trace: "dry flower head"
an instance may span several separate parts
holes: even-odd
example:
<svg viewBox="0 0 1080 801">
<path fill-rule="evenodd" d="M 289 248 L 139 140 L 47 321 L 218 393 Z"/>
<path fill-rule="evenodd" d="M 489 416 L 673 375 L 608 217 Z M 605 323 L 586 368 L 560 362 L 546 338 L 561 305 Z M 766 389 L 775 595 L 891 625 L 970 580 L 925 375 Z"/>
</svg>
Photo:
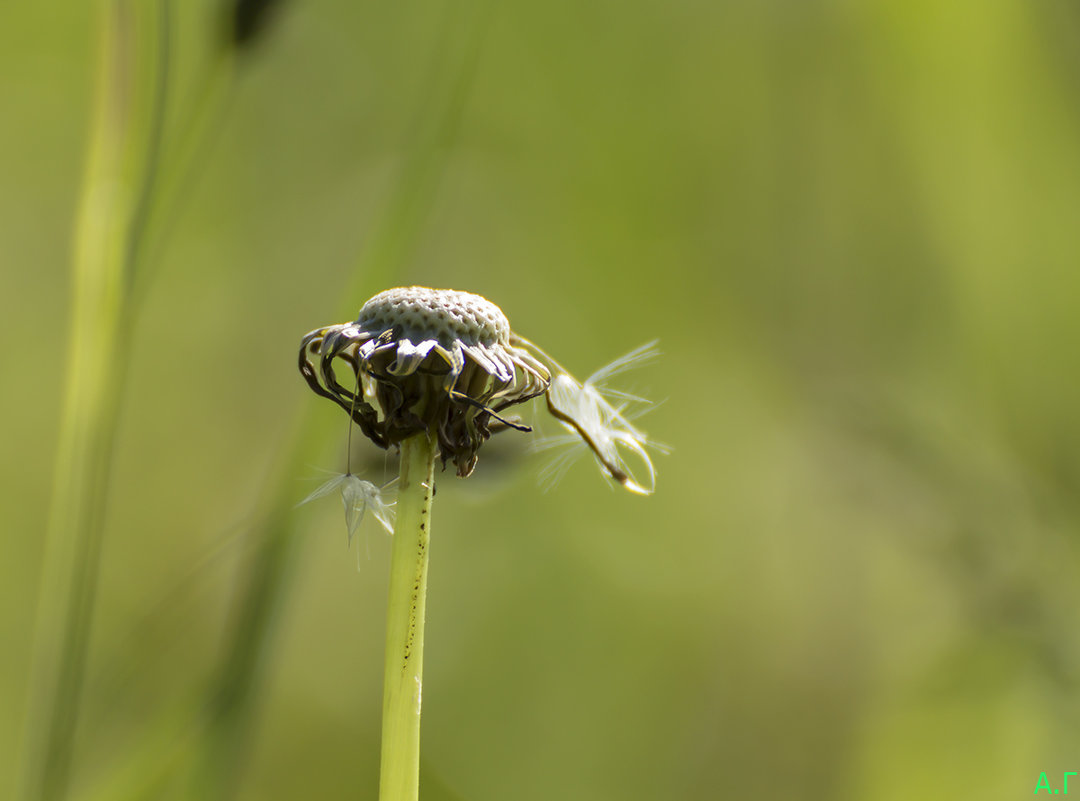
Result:
<svg viewBox="0 0 1080 801">
<path fill-rule="evenodd" d="M 553 417 L 590 449 L 604 472 L 627 490 L 644 495 L 652 493 L 656 474 L 646 448 L 654 444 L 630 422 L 626 406 L 642 400 L 610 389 L 606 380 L 653 357 L 656 344 L 645 346 L 612 363 L 581 384 L 534 344 L 514 333 L 500 308 L 479 295 L 453 290 L 412 286 L 386 290 L 369 299 L 354 322 L 317 328 L 302 339 L 298 367 L 312 390 L 340 405 L 370 440 L 384 449 L 420 432 L 435 436 L 443 463 L 453 461 L 460 477 L 469 476 L 476 464 L 479 447 L 496 431 L 508 428 L 529 432 L 530 428 L 503 414 L 509 408 L 543 395 Z M 367 492 L 368 506 L 377 496 Z"/>
</svg>

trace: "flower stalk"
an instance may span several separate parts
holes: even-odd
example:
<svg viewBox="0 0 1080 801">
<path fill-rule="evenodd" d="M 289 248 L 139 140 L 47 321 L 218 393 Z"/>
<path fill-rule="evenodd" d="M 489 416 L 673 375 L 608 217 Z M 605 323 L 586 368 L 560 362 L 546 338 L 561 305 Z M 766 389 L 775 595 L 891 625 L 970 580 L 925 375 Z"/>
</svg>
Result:
<svg viewBox="0 0 1080 801">
<path fill-rule="evenodd" d="M 419 780 L 419 745 L 428 552 L 436 448 L 434 440 L 426 433 L 419 433 L 402 442 L 397 516 L 393 541 L 387 615 L 379 801 L 417 801 Z"/>
<path fill-rule="evenodd" d="M 545 395 L 550 413 L 593 453 L 606 475 L 626 489 L 640 495 L 652 494 L 656 474 L 646 447 L 656 445 L 628 421 L 627 408 L 645 400 L 607 387 L 606 380 L 656 355 L 655 344 L 639 348 L 580 383 L 538 348 L 514 333 L 501 309 L 480 295 L 455 290 L 410 286 L 388 289 L 367 300 L 354 322 L 316 328 L 302 338 L 297 368 L 314 393 L 337 403 L 374 444 L 385 449 L 400 445 L 401 461 L 388 602 L 379 801 L 417 801 L 424 622 L 434 462 L 453 463 L 460 478 L 468 478 L 477 464 L 479 448 L 494 434 L 504 430 L 533 431 L 505 410 Z M 366 506 L 388 511 L 377 487 L 348 473 L 318 489 L 308 500 L 341 487 L 350 535 Z M 635 479 L 633 459 L 643 482 Z"/>
</svg>

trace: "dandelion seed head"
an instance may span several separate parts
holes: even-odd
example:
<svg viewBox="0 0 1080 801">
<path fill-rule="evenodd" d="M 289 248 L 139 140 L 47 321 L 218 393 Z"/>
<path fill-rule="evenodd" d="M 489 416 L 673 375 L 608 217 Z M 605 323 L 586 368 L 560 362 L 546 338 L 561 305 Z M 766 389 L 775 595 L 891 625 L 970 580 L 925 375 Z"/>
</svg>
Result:
<svg viewBox="0 0 1080 801">
<path fill-rule="evenodd" d="M 590 449 L 604 472 L 623 487 L 637 494 L 652 494 L 656 473 L 648 450 L 663 450 L 631 422 L 651 403 L 644 398 L 610 386 L 613 378 L 650 362 L 660 354 L 656 342 L 646 344 L 608 364 L 581 383 L 534 344 L 516 334 L 498 306 L 479 295 L 455 290 L 411 286 L 386 290 L 366 301 L 355 321 L 316 329 L 302 339 L 298 368 L 314 392 L 340 405 L 371 441 L 385 449 L 421 432 L 436 438 L 443 465 L 452 460 L 460 477 L 470 476 L 477 462 L 479 448 L 495 432 L 509 428 L 527 432 L 532 429 L 501 413 L 508 408 L 544 394 L 549 411 L 571 435 Z M 557 480 L 570 462 L 562 459 L 545 474 Z M 370 498 L 354 487 L 350 496 L 365 499 L 358 509 L 377 508 Z"/>
<path fill-rule="evenodd" d="M 548 369 L 525 350 L 513 344 L 509 321 L 497 306 L 479 295 L 454 290 L 413 287 L 394 288 L 377 294 L 364 304 L 355 322 L 315 329 L 303 338 L 299 361 L 301 373 L 315 392 L 334 401 L 347 411 L 368 438 L 384 449 L 420 432 L 436 436 L 443 463 L 453 460 L 459 476 L 466 477 L 474 470 L 479 448 L 499 427 L 532 430 L 499 415 L 505 409 L 546 392 L 550 378 Z M 334 364 L 345 364 L 353 377 L 352 386 L 339 381 Z"/>
<path fill-rule="evenodd" d="M 471 345 L 480 344 L 492 347 L 509 344 L 510 330 L 509 322 L 498 306 L 479 295 L 455 290 L 431 290 L 420 287 L 405 287 L 387 290 L 374 296 L 361 308 L 356 325 L 368 331 L 383 331 L 393 328 L 397 337 L 416 343 L 434 340 L 446 348 L 451 348 L 455 340 Z"/>
</svg>

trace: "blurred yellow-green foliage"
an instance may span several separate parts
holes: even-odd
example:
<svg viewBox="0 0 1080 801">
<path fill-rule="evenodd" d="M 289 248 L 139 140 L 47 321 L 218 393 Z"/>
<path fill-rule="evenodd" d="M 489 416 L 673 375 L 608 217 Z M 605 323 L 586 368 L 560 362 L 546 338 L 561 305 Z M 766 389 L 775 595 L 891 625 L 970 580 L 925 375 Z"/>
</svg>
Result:
<svg viewBox="0 0 1080 801">
<path fill-rule="evenodd" d="M 237 632 L 232 622 L 269 513 L 287 514 L 292 546 L 253 683 L 254 711 L 230 770 L 236 799 L 375 797 L 376 782 L 388 541 L 367 522 L 358 570 L 336 501 L 283 512 L 343 463 L 345 416 L 306 389 L 294 366 L 300 335 L 360 307 L 366 251 L 383 241 L 384 282 L 470 289 L 499 303 L 516 328 L 582 376 L 638 344 L 659 337 L 665 356 L 628 383 L 662 402 L 641 425 L 671 448 L 651 499 L 611 491 L 584 460 L 547 494 L 535 480 L 546 461 L 510 432 L 484 450 L 474 479 L 441 478 L 432 539 L 421 792 L 429 800 L 1017 798 L 1031 795 L 1040 774 L 1078 770 L 1080 442 L 1080 9 L 1065 0 L 733 0 L 493 2 L 286 2 L 241 62 L 166 234 L 150 251 L 153 276 L 139 302 L 111 482 L 98 598 L 75 752 L 73 798 L 122 798 L 141 762 L 174 748 L 160 797 L 178 797 L 203 733 L 194 723 Z M 12 789 L 21 744 L 35 607 L 65 370 L 74 215 L 85 158 L 98 27 L 95 3 L 10 4 L 0 12 L 0 329 L 3 333 L 0 579 L 0 794 Z M 176 3 L 169 132 L 181 131 L 218 42 L 221 2 Z M 371 478 L 382 477 L 383 457 L 357 442 Z M 298 430 L 311 457 L 287 462 Z"/>
</svg>

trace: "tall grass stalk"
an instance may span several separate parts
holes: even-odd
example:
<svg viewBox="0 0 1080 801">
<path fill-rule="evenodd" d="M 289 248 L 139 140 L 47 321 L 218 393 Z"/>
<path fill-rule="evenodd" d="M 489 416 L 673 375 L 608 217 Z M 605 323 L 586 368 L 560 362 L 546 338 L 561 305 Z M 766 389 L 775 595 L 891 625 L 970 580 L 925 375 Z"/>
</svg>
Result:
<svg viewBox="0 0 1080 801">
<path fill-rule="evenodd" d="M 417 801 L 419 785 L 419 749 L 427 573 L 436 447 L 430 435 L 418 434 L 402 442 L 399 489 L 391 562 L 387 615 L 379 801 Z"/>
<path fill-rule="evenodd" d="M 97 586 L 113 448 L 125 372 L 124 347 L 130 324 L 129 290 L 148 200 L 153 194 L 165 102 L 169 8 L 166 0 L 138 11 L 126 0 L 101 0 L 98 77 L 86 168 L 78 210 L 73 257 L 73 296 L 62 411 L 39 594 L 17 798 L 27 801 L 60 799 L 67 793 Z M 160 34 L 151 48 L 139 48 L 136 34 L 141 21 L 148 19 Z M 138 113 L 147 92 L 150 100 L 150 114 Z"/>
</svg>

